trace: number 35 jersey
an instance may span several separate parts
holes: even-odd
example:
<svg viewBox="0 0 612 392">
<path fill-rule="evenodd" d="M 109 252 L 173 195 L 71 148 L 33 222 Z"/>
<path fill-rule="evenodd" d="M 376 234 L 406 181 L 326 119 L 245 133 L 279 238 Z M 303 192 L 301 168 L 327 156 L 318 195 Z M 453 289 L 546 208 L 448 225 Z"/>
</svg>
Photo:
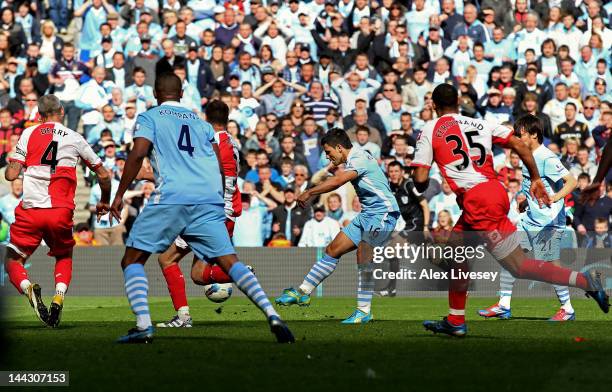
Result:
<svg viewBox="0 0 612 392">
<path fill-rule="evenodd" d="M 22 208 L 50 208 L 65 207 L 73 210 L 75 208 L 74 197 L 77 184 L 76 167 L 80 157 L 93 170 L 102 164 L 100 159 L 81 135 L 59 123 L 49 122 L 27 128 L 23 132 L 16 146 L 16 151 L 9 160 L 18 162 L 26 168 L 23 181 L 23 191 Z"/>
<path fill-rule="evenodd" d="M 149 156 L 155 177 L 156 188 L 150 199 L 154 204 L 179 204 L 183 205 L 212 204 L 224 205 L 221 174 L 218 160 L 212 146 L 215 142 L 214 131 L 210 124 L 202 120 L 191 110 L 174 101 L 168 101 L 141 114 L 137 118 L 134 132 L 134 139 L 141 137 L 145 138 L 153 144 Z"/>
<path fill-rule="evenodd" d="M 410 166 L 430 167 L 434 161 L 438 166 L 442 175 L 446 180 L 453 191 L 459 196 L 468 190 L 481 183 L 498 179 L 493 165 L 492 144 L 504 145 L 508 142 L 513 133 L 511 129 L 500 124 L 494 124 L 483 120 L 470 118 L 456 114 L 443 116 L 426 124 L 418 138 L 416 146 L 415 157 Z"/>
</svg>

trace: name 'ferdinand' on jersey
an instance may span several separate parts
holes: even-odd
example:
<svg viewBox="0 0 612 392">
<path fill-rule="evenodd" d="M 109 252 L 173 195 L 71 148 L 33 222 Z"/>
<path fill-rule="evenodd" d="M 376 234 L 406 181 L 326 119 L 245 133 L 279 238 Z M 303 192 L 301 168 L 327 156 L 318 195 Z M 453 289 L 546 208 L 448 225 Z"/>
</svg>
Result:
<svg viewBox="0 0 612 392">
<path fill-rule="evenodd" d="M 508 142 L 513 134 L 512 130 L 504 125 L 492 123 L 455 114 L 449 114 L 427 123 L 420 134 L 416 146 L 415 157 L 410 166 L 421 166 L 430 167 L 434 161 L 438 166 L 442 175 L 446 180 L 453 191 L 459 196 L 479 184 L 498 178 L 493 165 L 492 145 L 497 144 L 503 146 Z"/>
</svg>

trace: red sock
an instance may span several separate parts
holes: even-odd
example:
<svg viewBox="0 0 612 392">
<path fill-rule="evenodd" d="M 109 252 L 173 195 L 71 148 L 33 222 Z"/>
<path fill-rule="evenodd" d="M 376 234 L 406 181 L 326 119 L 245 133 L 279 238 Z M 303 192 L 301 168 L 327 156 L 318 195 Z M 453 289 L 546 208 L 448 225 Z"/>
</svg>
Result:
<svg viewBox="0 0 612 392">
<path fill-rule="evenodd" d="M 463 324 L 465 321 L 465 310 L 470 280 L 468 279 L 451 279 L 449 282 L 449 291 L 448 295 L 449 305 L 449 314 L 447 319 L 451 324 L 456 325 Z M 452 267 L 455 271 L 454 276 L 461 276 L 459 272 L 468 272 L 469 270 L 468 265 L 464 264 L 456 264 Z"/>
<path fill-rule="evenodd" d="M 5 264 L 5 268 L 12 284 L 16 287 L 19 292 L 23 294 L 23 292 L 20 286 L 21 282 L 28 279 L 28 275 L 26 270 L 21 262 L 15 261 L 9 261 Z"/>
<path fill-rule="evenodd" d="M 531 259 L 525 259 L 519 268 L 518 274 L 519 274 L 518 278 L 540 281 L 560 285 L 580 288 L 584 290 L 588 290 L 588 283 L 583 273 L 576 272 L 570 269 L 557 266 L 549 262 Z"/>
<path fill-rule="evenodd" d="M 225 273 L 222 268 L 216 265 L 207 264 L 203 272 L 203 280 L 205 284 L 218 283 L 229 283 L 233 282 L 232 278 Z"/>
<path fill-rule="evenodd" d="M 56 261 L 55 266 L 55 284 L 62 283 L 69 287 L 71 281 L 72 275 L 72 258 L 64 258 Z"/>
<path fill-rule="evenodd" d="M 186 293 L 184 276 L 178 264 L 173 264 L 162 270 L 164 276 L 167 283 L 168 288 L 175 310 L 177 310 L 182 307 L 188 306 Z"/>
<path fill-rule="evenodd" d="M 449 314 L 447 319 L 451 324 L 456 325 L 463 324 L 465 321 L 465 310 L 467 298 L 467 291 L 457 291 L 449 289 L 448 297 L 449 303 Z"/>
</svg>

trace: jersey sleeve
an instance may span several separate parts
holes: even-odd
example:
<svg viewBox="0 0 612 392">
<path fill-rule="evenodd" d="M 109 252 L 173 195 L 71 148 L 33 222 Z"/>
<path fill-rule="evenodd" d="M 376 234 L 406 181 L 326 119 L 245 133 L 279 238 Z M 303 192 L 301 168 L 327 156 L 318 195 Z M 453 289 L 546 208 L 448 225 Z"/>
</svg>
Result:
<svg viewBox="0 0 612 392">
<path fill-rule="evenodd" d="M 215 132 L 212 126 L 212 125 L 207 122 L 204 122 L 205 126 L 206 137 L 207 137 L 210 143 L 215 143 L 220 144 L 215 136 Z"/>
<path fill-rule="evenodd" d="M 431 136 L 431 129 L 427 127 L 418 135 L 416 145 L 414 158 L 410 164 L 410 166 L 417 167 L 423 167 L 430 168 L 433 162 L 433 148 Z"/>
<path fill-rule="evenodd" d="M 17 162 L 25 166 L 26 162 L 27 148 L 28 141 L 30 133 L 23 132 L 19 139 L 15 149 L 15 151 L 9 159 L 10 162 Z"/>
<path fill-rule="evenodd" d="M 543 177 L 549 178 L 551 181 L 556 182 L 560 180 L 569 174 L 569 172 L 557 157 L 549 157 L 544 163 L 544 170 Z"/>
<path fill-rule="evenodd" d="M 361 157 L 353 157 L 349 160 L 348 160 L 345 166 L 345 170 L 356 171 L 359 177 L 361 177 L 366 171 L 366 166 Z"/>
<path fill-rule="evenodd" d="M 77 136 L 76 147 L 79 155 L 90 169 L 94 170 L 102 165 L 102 161 L 100 157 L 95 153 L 91 147 L 84 138 L 83 136 L 79 135 Z"/>
<path fill-rule="evenodd" d="M 138 115 L 134 128 L 134 132 L 133 139 L 140 137 L 146 138 L 148 140 L 152 143 L 154 142 L 155 132 L 155 125 L 150 117 L 143 113 L 143 114 Z"/>
<path fill-rule="evenodd" d="M 501 146 L 505 146 L 510 140 L 514 133 L 512 129 L 504 125 L 500 124 L 490 126 L 489 130 L 491 134 L 492 138 L 492 143 Z"/>
</svg>

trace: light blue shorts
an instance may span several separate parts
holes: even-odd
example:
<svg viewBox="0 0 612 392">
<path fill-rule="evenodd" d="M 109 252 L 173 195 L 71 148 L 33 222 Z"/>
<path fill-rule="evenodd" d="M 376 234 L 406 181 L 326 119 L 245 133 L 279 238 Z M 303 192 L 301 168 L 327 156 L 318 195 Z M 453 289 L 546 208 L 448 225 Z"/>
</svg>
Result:
<svg viewBox="0 0 612 392">
<path fill-rule="evenodd" d="M 167 250 L 179 235 L 187 242 L 197 257 L 201 259 L 218 257 L 235 253 L 225 223 L 225 215 L 223 205 L 208 204 L 204 205 L 182 205 L 160 204 L 148 204 L 137 218 L 132 227 L 126 245 L 150 253 L 159 253 Z"/>
<path fill-rule="evenodd" d="M 535 259 L 546 261 L 560 260 L 561 247 L 561 243 L 565 230 L 558 227 L 548 227 L 534 226 L 521 222 L 517 227 L 521 236 L 521 246 L 532 251 Z"/>
<path fill-rule="evenodd" d="M 351 240 L 357 247 L 362 240 L 372 246 L 382 246 L 386 244 L 393 232 L 400 214 L 398 211 L 392 213 L 374 214 L 368 214 L 360 213 L 345 227 L 342 230 Z"/>
</svg>

